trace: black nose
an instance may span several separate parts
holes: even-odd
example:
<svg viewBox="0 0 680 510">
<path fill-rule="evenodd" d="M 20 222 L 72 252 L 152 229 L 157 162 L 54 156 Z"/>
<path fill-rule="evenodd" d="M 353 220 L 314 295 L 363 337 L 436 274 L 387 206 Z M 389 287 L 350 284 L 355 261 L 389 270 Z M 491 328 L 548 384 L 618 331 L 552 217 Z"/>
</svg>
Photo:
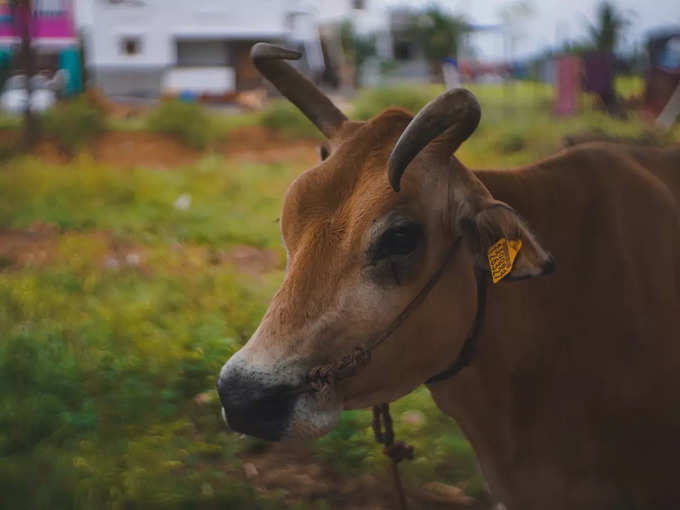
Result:
<svg viewBox="0 0 680 510">
<path fill-rule="evenodd" d="M 246 375 L 233 373 L 220 378 L 217 385 L 218 392 L 230 428 L 236 431 L 260 438 L 274 441 L 280 440 L 286 429 L 290 420 L 295 402 L 299 396 L 290 385 L 268 386 L 254 380 Z"/>
</svg>

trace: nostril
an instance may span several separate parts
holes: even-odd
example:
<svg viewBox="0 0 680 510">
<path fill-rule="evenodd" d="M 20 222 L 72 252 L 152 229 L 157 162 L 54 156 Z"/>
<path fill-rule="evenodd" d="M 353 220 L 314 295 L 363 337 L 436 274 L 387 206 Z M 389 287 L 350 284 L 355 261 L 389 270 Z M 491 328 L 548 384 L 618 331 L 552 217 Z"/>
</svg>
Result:
<svg viewBox="0 0 680 510">
<path fill-rule="evenodd" d="M 219 379 L 217 385 L 218 394 L 223 407 L 227 423 L 233 430 L 269 440 L 276 440 L 280 439 L 287 427 L 298 395 L 291 391 L 291 387 L 282 385 L 272 386 L 265 385 L 248 376 L 237 374 L 231 374 Z"/>
</svg>

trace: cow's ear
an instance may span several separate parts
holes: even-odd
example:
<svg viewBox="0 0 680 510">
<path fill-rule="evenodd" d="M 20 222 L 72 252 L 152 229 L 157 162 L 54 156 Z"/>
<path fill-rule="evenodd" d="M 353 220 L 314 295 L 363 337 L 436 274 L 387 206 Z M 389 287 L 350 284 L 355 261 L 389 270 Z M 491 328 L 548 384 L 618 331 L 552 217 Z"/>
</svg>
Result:
<svg viewBox="0 0 680 510">
<path fill-rule="evenodd" d="M 485 200 L 476 212 L 470 216 L 460 218 L 460 226 L 475 256 L 476 266 L 480 269 L 488 272 L 495 283 L 503 279 L 514 280 L 523 279 L 548 274 L 554 271 L 555 267 L 554 259 L 540 244 L 526 223 L 514 209 L 502 202 L 494 200 Z"/>
</svg>

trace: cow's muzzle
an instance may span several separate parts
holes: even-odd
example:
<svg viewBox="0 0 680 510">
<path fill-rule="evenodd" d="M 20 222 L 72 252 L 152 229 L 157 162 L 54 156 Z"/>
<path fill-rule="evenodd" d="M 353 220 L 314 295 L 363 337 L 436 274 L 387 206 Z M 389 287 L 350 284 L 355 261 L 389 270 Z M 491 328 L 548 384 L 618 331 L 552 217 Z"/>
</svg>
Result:
<svg viewBox="0 0 680 510">
<path fill-rule="evenodd" d="M 295 391 L 293 387 L 285 385 L 277 385 L 269 386 L 255 380 L 248 374 L 237 371 L 230 371 L 221 375 L 217 385 L 218 394 L 223 407 L 226 420 L 230 428 L 236 431 L 267 440 L 278 441 L 286 434 L 296 402 L 300 395 L 299 391 Z"/>
</svg>

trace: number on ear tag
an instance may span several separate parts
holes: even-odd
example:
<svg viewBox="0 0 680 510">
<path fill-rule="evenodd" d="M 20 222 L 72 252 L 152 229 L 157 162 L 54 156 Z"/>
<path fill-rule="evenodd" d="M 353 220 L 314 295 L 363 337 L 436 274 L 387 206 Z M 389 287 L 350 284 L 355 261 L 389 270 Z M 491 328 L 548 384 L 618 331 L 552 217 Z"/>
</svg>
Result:
<svg viewBox="0 0 680 510">
<path fill-rule="evenodd" d="M 522 240 L 511 240 L 509 241 L 505 238 L 501 238 L 498 242 L 491 246 L 488 251 L 488 260 L 494 285 L 507 276 L 511 272 L 513 265 L 518 253 L 522 245 Z"/>
</svg>

